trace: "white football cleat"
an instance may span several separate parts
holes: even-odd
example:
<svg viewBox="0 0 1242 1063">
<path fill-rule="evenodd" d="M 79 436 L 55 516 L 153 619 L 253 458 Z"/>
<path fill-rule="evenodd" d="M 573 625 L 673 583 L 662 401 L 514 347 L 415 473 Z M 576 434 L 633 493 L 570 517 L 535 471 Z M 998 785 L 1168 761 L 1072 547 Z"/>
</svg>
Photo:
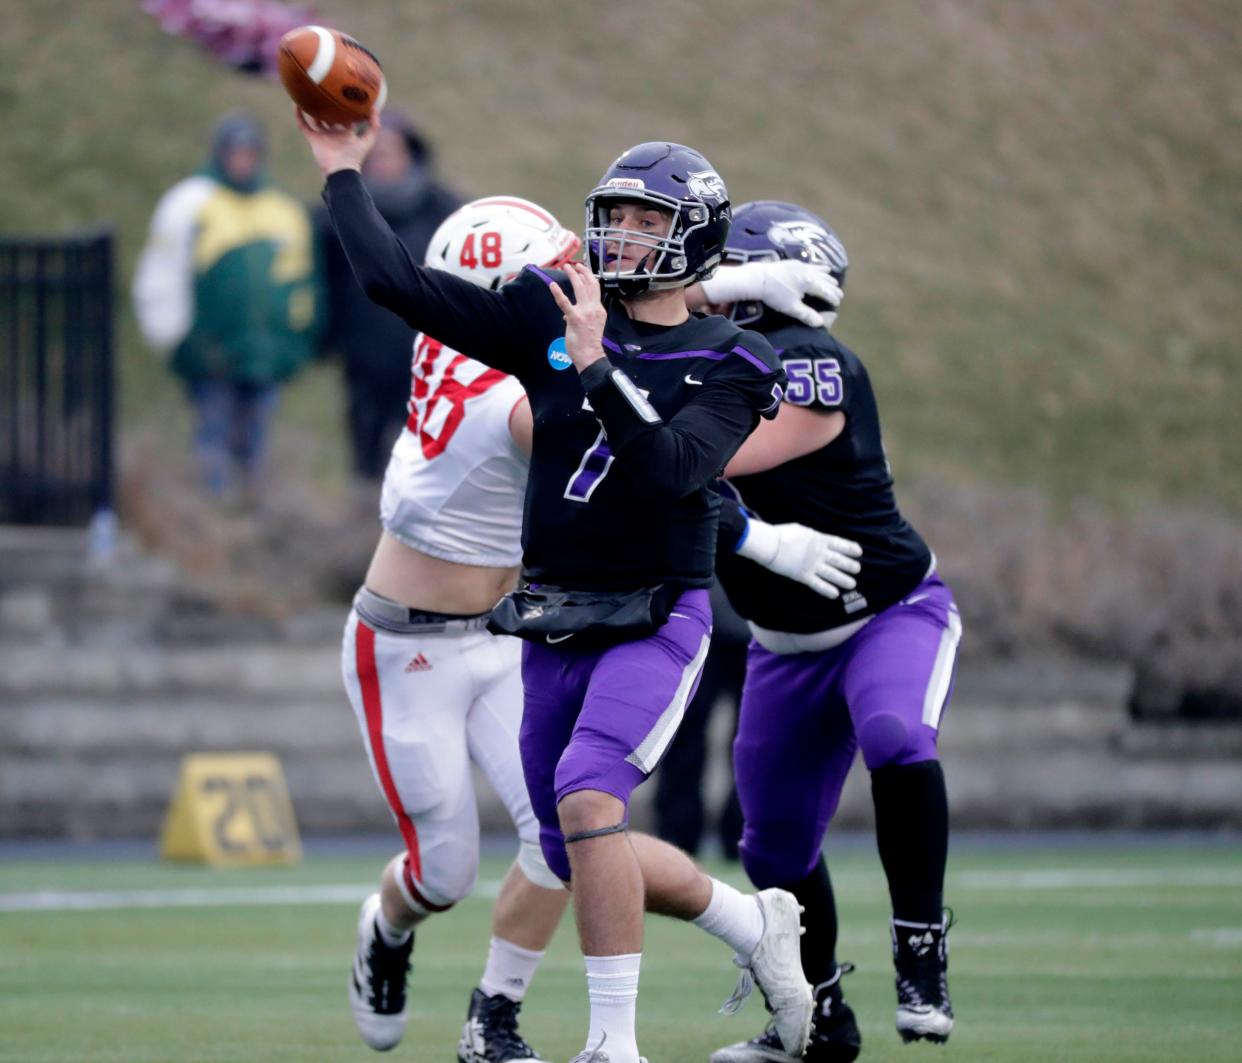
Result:
<svg viewBox="0 0 1242 1063">
<path fill-rule="evenodd" d="M 608 1053 L 602 1050 L 608 1036 L 605 1031 L 599 1041 L 593 1048 L 589 1046 L 570 1060 L 569 1063 L 611 1063 L 611 1059 Z M 638 1056 L 638 1063 L 648 1063 L 647 1057 Z"/>
<path fill-rule="evenodd" d="M 772 1017 L 772 1025 L 785 1051 L 791 1056 L 801 1056 L 809 1042 L 814 1004 L 813 991 L 802 970 L 800 950 L 800 937 L 803 931 L 800 918 L 801 908 L 792 893 L 778 889 L 766 889 L 754 895 L 764 919 L 764 932 L 752 955 L 747 960 L 735 955 L 734 962 L 742 971 L 733 995 L 720 1010 L 727 1014 L 736 1012 L 756 984 L 760 988 Z"/>
<path fill-rule="evenodd" d="M 771 1022 L 759 1036 L 723 1047 L 712 1053 L 709 1063 L 852 1063 L 860 1053 L 862 1040 L 853 1011 L 845 1001 L 841 987 L 841 976 L 854 970 L 853 964 L 840 964 L 833 975 L 814 989 L 815 1003 L 810 1040 L 801 1058 L 786 1053 Z"/>
<path fill-rule="evenodd" d="M 380 896 L 375 892 L 364 901 L 360 912 L 357 933 L 357 947 L 349 989 L 349 1000 L 355 1023 L 365 1043 L 376 1051 L 387 1051 L 396 1046 L 403 1036 L 407 1020 L 406 982 L 414 940 L 413 931 L 404 944 L 396 947 L 386 945 L 375 920 L 380 908 Z"/>
<path fill-rule="evenodd" d="M 587 1049 L 580 1053 L 571 1060 L 570 1063 L 611 1063 L 609 1055 L 599 1048 L 593 1050 Z M 637 1063 L 648 1063 L 647 1057 L 640 1056 Z"/>
</svg>

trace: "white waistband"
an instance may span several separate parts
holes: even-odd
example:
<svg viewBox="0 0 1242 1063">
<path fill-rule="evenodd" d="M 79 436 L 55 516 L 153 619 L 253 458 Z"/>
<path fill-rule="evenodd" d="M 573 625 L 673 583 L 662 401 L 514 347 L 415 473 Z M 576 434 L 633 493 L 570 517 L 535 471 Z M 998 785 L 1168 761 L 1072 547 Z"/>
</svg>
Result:
<svg viewBox="0 0 1242 1063">
<path fill-rule="evenodd" d="M 841 645 L 872 620 L 874 616 L 868 616 L 856 621 L 819 632 L 805 633 L 780 632 L 763 628 L 752 622 L 748 622 L 752 636 L 762 647 L 772 653 L 785 655 L 823 651 Z"/>
<path fill-rule="evenodd" d="M 786 655 L 811 652 L 819 652 L 839 646 L 850 638 L 874 618 L 874 613 L 853 622 L 818 632 L 806 633 L 793 633 L 765 629 L 752 622 L 747 622 L 753 637 L 763 648 L 775 654 Z M 930 578 L 936 571 L 937 560 L 933 551 L 928 568 L 920 584 Z"/>
</svg>

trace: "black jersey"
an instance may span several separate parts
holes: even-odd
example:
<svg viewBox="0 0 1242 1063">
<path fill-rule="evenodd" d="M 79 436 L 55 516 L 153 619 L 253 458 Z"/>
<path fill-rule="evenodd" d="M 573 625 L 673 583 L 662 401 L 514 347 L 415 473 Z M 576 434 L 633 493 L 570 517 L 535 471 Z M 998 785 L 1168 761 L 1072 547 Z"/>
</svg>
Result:
<svg viewBox="0 0 1242 1063">
<path fill-rule="evenodd" d="M 857 588 L 833 601 L 730 552 L 723 543 L 718 567 L 723 587 L 738 613 L 764 628 L 799 633 L 819 631 L 846 624 L 886 608 L 908 594 L 926 576 L 932 560 L 928 546 L 897 509 L 890 469 L 883 447 L 876 402 L 867 371 L 856 355 L 824 330 L 792 323 L 766 333 L 789 376 L 785 402 L 824 411 L 842 411 L 847 419 L 843 431 L 825 447 L 762 473 L 730 479 L 746 507 L 769 523 L 799 523 L 859 542 L 863 550 Z M 722 539 L 728 541 L 729 529 L 722 526 Z M 728 547 L 737 542 L 736 530 Z"/>
<path fill-rule="evenodd" d="M 632 321 L 618 300 L 610 303 L 603 341 L 607 356 L 579 375 L 565 352 L 565 322 L 546 286 L 555 281 L 573 298 L 567 278 L 530 268 L 495 293 L 448 274 L 415 265 L 374 208 L 356 172 L 348 171 L 331 175 L 323 193 L 356 277 L 370 297 L 442 343 L 519 379 L 528 394 L 534 421 L 533 450 L 523 523 L 523 573 L 526 580 L 570 588 L 616 590 L 667 583 L 692 587 L 709 585 L 713 572 L 719 499 L 708 487 L 761 417 L 776 415 L 785 381 L 776 356 L 767 340 L 720 317 L 693 316 L 681 325 L 666 327 Z"/>
</svg>

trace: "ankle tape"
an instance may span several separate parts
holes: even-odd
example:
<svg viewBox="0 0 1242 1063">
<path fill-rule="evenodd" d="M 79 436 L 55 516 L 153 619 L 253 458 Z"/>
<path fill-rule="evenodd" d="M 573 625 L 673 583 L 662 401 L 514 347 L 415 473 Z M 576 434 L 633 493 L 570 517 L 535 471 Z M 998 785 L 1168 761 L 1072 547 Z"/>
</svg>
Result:
<svg viewBox="0 0 1242 1063">
<path fill-rule="evenodd" d="M 448 910 L 455 902 L 444 905 L 435 904 L 427 899 L 415 881 L 405 853 L 396 855 L 390 863 L 397 888 L 408 908 L 421 918 Z"/>
<path fill-rule="evenodd" d="M 628 820 L 609 826 L 591 830 L 576 832 L 566 835 L 563 841 L 567 844 L 613 834 L 625 832 L 628 827 Z"/>
</svg>

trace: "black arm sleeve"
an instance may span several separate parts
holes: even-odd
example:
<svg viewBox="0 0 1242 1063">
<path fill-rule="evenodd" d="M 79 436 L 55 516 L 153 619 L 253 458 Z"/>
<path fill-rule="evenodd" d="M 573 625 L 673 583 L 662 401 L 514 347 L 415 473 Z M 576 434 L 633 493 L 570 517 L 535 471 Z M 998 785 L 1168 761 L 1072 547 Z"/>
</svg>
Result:
<svg viewBox="0 0 1242 1063">
<path fill-rule="evenodd" d="M 719 473 L 757 423 L 760 417 L 748 392 L 727 382 L 706 388 L 666 423 L 648 406 L 627 376 L 603 359 L 588 367 L 581 379 L 596 415 L 604 428 L 619 465 L 656 498 L 679 498 L 707 486 Z"/>
<path fill-rule="evenodd" d="M 528 338 L 527 318 L 512 291 L 493 292 L 441 271 L 428 269 L 414 263 L 404 245 L 376 209 L 357 171 L 345 170 L 329 175 L 323 193 L 334 227 L 356 278 L 371 300 L 401 316 L 411 327 L 502 372 L 521 375 L 523 349 Z"/>
<path fill-rule="evenodd" d="M 320 206 L 311 211 L 312 222 L 326 289 L 323 309 L 324 325 L 321 341 L 321 350 L 334 353 L 339 348 L 341 327 L 341 321 L 334 298 L 343 283 L 353 283 L 347 269 L 343 278 L 338 268 L 338 259 L 342 258 L 338 240 L 326 211 Z"/>
</svg>

